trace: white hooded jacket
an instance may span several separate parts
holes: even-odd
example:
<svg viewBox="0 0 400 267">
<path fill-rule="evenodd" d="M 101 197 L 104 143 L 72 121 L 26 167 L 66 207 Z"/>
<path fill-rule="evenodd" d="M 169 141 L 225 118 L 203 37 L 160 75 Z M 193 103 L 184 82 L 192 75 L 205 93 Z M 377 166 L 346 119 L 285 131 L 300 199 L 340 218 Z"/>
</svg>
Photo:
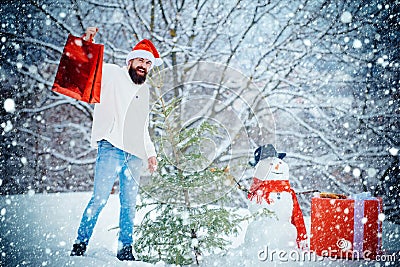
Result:
<svg viewBox="0 0 400 267">
<path fill-rule="evenodd" d="M 117 148 L 134 155 L 142 159 L 145 159 L 156 155 L 155 149 L 148 132 L 149 96 L 149 88 L 146 83 L 139 85 L 133 83 L 129 75 L 127 67 L 122 67 L 112 64 L 104 64 L 102 74 L 102 83 L 100 99 L 100 103 L 95 104 L 92 129 L 91 142 L 91 146 L 97 148 L 97 141 L 104 139 L 108 141 Z"/>
</svg>

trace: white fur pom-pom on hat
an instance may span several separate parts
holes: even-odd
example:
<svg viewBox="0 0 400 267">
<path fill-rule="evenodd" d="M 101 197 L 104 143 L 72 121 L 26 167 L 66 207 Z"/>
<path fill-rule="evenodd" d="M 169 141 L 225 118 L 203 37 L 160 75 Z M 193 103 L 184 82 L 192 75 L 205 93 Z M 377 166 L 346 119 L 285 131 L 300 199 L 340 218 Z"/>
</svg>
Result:
<svg viewBox="0 0 400 267">
<path fill-rule="evenodd" d="M 148 39 L 144 39 L 141 41 L 134 47 L 133 48 L 131 52 L 129 52 L 126 58 L 126 64 L 128 65 L 130 60 L 134 59 L 135 58 L 144 58 L 149 60 L 153 63 L 151 67 L 156 66 L 160 66 L 163 62 L 163 60 L 161 59 L 159 54 L 153 43 L 149 40 Z"/>
</svg>

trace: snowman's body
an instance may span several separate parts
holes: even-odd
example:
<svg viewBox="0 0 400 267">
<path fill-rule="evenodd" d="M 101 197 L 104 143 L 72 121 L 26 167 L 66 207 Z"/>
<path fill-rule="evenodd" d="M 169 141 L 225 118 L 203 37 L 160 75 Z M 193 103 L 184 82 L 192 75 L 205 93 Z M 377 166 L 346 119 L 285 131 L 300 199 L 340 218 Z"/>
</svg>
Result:
<svg viewBox="0 0 400 267">
<path fill-rule="evenodd" d="M 249 210 L 255 217 L 254 221 L 250 222 L 248 226 L 245 238 L 245 242 L 248 247 L 252 248 L 249 256 L 254 259 L 254 255 L 258 255 L 258 251 L 266 248 L 270 251 L 275 249 L 282 250 L 288 250 L 297 248 L 296 242 L 297 232 L 296 228 L 291 222 L 293 210 L 293 201 L 291 193 L 285 191 L 281 192 L 271 192 L 268 197 L 269 203 L 263 198 L 260 203 L 254 200 L 248 201 L 248 206 Z M 270 180 L 271 181 L 288 181 L 289 177 L 289 169 L 287 164 L 279 158 L 273 157 L 269 157 L 258 162 L 254 177 L 262 181 Z M 264 208 L 273 212 L 274 216 L 259 215 Z M 263 192 L 257 192 L 260 194 Z"/>
<path fill-rule="evenodd" d="M 250 212 L 254 218 L 249 224 L 246 231 L 244 243 L 240 246 L 229 251 L 226 256 L 214 257 L 210 258 L 204 262 L 206 266 L 220 266 L 247 267 L 280 265 L 293 266 L 298 265 L 298 262 L 279 260 L 282 256 L 281 251 L 287 251 L 286 256 L 290 255 L 290 250 L 300 248 L 306 248 L 300 244 L 306 241 L 306 233 L 303 216 L 294 191 L 290 188 L 289 179 L 289 167 L 282 159 L 287 154 L 283 153 L 277 153 L 275 149 L 272 145 L 266 145 L 258 148 L 255 152 L 255 164 L 251 164 L 256 167 L 252 186 L 250 190 L 248 206 Z M 273 215 L 266 215 L 262 213 L 266 210 L 273 211 Z M 260 191 L 258 197 L 255 195 Z M 261 262 L 264 260 L 269 262 Z"/>
</svg>

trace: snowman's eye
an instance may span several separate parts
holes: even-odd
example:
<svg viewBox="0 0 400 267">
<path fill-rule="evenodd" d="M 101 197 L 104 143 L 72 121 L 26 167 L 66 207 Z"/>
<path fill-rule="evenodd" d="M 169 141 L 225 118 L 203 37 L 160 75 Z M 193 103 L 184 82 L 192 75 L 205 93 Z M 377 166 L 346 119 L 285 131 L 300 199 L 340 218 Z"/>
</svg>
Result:
<svg viewBox="0 0 400 267">
<path fill-rule="evenodd" d="M 270 165 L 272 166 L 273 164 L 271 161 Z"/>
</svg>

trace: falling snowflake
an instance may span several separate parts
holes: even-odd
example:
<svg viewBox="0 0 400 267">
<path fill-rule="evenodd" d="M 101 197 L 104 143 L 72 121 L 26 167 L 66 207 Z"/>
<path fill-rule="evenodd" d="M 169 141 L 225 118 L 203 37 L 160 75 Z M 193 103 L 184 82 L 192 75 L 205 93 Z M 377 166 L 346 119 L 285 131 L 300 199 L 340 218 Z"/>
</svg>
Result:
<svg viewBox="0 0 400 267">
<path fill-rule="evenodd" d="M 6 132 L 6 133 L 12 130 L 13 129 L 13 125 L 12 125 L 11 121 L 8 120 L 6 123 L 3 123 L 2 122 L 1 127 L 4 128 L 4 132 Z"/>
<path fill-rule="evenodd" d="M 21 157 L 21 159 L 20 160 L 23 165 L 26 165 L 27 163 L 28 162 L 26 157 Z"/>
<path fill-rule="evenodd" d="M 308 47 L 310 47 L 312 44 L 310 40 L 306 39 L 304 40 L 303 41 L 304 45 Z"/>
<path fill-rule="evenodd" d="M 344 12 L 343 12 L 340 18 L 341 22 L 344 23 L 351 23 L 352 19 L 352 14 L 350 12 L 346 11 Z"/>
<path fill-rule="evenodd" d="M 353 172 L 353 176 L 357 178 L 360 177 L 361 173 L 360 169 L 358 168 L 354 168 L 352 174 Z"/>
<path fill-rule="evenodd" d="M 362 42 L 360 40 L 356 39 L 353 41 L 353 48 L 358 49 L 360 49 L 362 46 Z"/>
<path fill-rule="evenodd" d="M 9 98 L 4 101 L 4 108 L 6 111 L 7 112 L 11 113 L 15 112 L 15 103 L 13 99 Z"/>
<path fill-rule="evenodd" d="M 351 167 L 347 165 L 347 166 L 344 167 L 344 172 L 349 173 L 351 171 Z"/>
<path fill-rule="evenodd" d="M 398 154 L 399 149 L 393 147 L 389 149 L 389 153 L 393 156 L 397 156 Z"/>
</svg>

